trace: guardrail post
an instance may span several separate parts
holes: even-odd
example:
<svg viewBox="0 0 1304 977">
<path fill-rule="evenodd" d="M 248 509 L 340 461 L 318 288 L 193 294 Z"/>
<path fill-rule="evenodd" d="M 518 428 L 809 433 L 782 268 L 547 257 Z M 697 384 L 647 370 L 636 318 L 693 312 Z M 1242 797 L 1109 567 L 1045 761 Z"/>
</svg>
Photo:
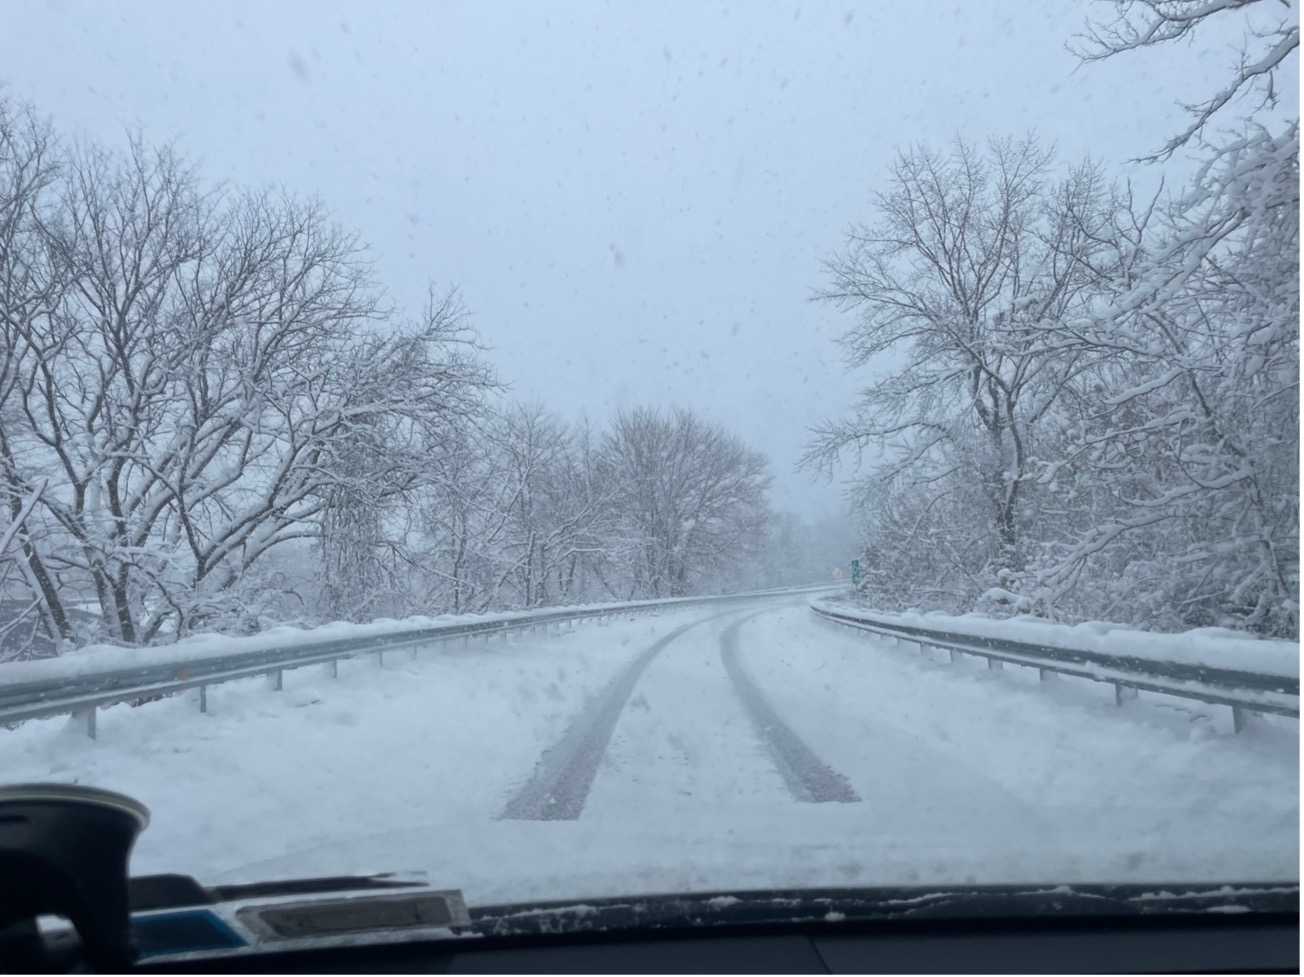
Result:
<svg viewBox="0 0 1304 977">
<path fill-rule="evenodd" d="M 1003 662 L 997 658 L 987 657 L 987 668 L 990 670 L 1001 670 L 1003 666 Z"/>
<path fill-rule="evenodd" d="M 268 686 L 271 691 L 283 691 L 283 671 L 280 669 L 275 669 L 267 674 L 268 680 Z"/>
<path fill-rule="evenodd" d="M 1053 670 L 1046 668 L 1038 668 L 1039 680 L 1044 683 L 1052 681 L 1056 678 L 1056 674 Z"/>
<path fill-rule="evenodd" d="M 1121 706 L 1126 702 L 1138 699 L 1138 691 L 1134 688 L 1129 687 L 1115 682 L 1115 698 L 1116 706 Z"/>
<path fill-rule="evenodd" d="M 202 684 L 199 688 L 199 708 L 201 713 L 207 713 L 208 709 L 207 690 L 207 686 Z"/>
<path fill-rule="evenodd" d="M 338 659 L 333 659 L 328 663 L 330 678 L 338 678 Z"/>
<path fill-rule="evenodd" d="M 951 663 L 955 664 L 960 662 L 963 656 L 962 653 L 956 650 L 952 649 L 949 654 Z"/>
<path fill-rule="evenodd" d="M 1239 734 L 1245 731 L 1249 724 L 1252 711 L 1239 706 L 1231 706 L 1232 714 L 1234 733 Z"/>
<path fill-rule="evenodd" d="M 83 724 L 87 736 L 93 740 L 97 740 L 97 707 L 93 705 L 83 710 L 79 710 L 72 713 L 72 719 Z"/>
</svg>

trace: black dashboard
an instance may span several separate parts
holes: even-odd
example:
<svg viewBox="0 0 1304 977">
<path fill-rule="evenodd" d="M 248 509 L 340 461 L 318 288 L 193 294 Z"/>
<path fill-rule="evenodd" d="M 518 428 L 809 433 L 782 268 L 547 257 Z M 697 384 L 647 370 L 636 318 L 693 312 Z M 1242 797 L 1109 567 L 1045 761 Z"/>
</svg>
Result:
<svg viewBox="0 0 1304 977">
<path fill-rule="evenodd" d="M 503 973 L 768 973 L 1299 972 L 1298 886 L 1111 886 L 892 888 L 723 892 L 464 908 L 458 895 L 384 877 L 309 880 L 207 890 L 184 876 L 133 879 L 133 921 L 144 958 L 135 966 L 140 972 Z M 267 938 L 253 946 L 217 948 L 198 956 L 184 952 L 200 936 L 196 930 L 168 932 L 167 922 L 197 909 Z"/>
<path fill-rule="evenodd" d="M 196 960 L 137 964 L 140 972 L 205 973 L 1017 973 L 1299 973 L 1299 916 L 1271 914 L 1180 919 L 1093 917 L 1066 921 L 1036 920 L 899 922 L 879 925 L 788 924 L 669 929 L 655 932 L 589 932 L 530 937 L 489 937 L 270 952 Z"/>
</svg>

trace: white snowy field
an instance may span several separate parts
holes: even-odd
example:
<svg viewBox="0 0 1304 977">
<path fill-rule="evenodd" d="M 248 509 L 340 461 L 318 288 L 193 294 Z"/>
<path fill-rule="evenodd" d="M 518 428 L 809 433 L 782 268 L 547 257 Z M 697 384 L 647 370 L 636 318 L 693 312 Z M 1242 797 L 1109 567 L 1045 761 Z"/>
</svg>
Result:
<svg viewBox="0 0 1304 977">
<path fill-rule="evenodd" d="M 283 693 L 253 680 L 211 688 L 207 715 L 187 696 L 101 712 L 97 742 L 65 720 L 34 722 L 0 734 L 0 780 L 81 782 L 126 792 L 148 804 L 154 817 L 134 850 L 133 873 L 184 872 L 211 883 L 364 871 L 425 871 L 434 885 L 462 889 L 471 903 L 712 889 L 872 884 L 1138 882 L 1297 880 L 1299 861 L 1299 724 L 1273 718 L 1233 737 L 1226 709 L 1145 698 L 1118 709 L 1109 687 L 1068 679 L 1040 686 L 1033 671 L 958 665 L 818 620 L 803 604 L 685 610 L 547 636 L 524 634 L 447 649 L 341 663 L 337 680 L 316 667 L 286 673 Z M 739 619 L 735 661 L 774 716 L 859 801 L 816 803 L 799 799 L 793 780 L 722 659 L 722 640 Z M 609 741 L 574 751 L 575 765 L 597 764 L 590 780 L 568 767 L 561 781 L 584 802 L 574 820 L 507 820 L 504 809 L 554 761 L 604 708 L 614 722 Z M 651 657 L 624 698 L 608 687 L 655 643 L 694 621 Z"/>
</svg>

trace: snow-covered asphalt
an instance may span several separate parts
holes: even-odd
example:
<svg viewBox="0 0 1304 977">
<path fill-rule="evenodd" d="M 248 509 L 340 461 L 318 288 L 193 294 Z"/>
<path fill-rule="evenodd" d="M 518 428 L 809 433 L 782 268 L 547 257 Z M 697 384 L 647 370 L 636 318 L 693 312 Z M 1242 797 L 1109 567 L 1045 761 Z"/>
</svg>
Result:
<svg viewBox="0 0 1304 977">
<path fill-rule="evenodd" d="M 503 818 L 529 820 L 575 820 L 579 818 L 614 730 L 632 692 L 646 668 L 661 650 L 688 630 L 729 612 L 718 612 L 680 626 L 654 642 L 618 673 L 575 721 L 560 740 L 543 752 L 533 777 L 506 807 Z"/>
<path fill-rule="evenodd" d="M 846 778 L 823 763 L 780 718 L 739 660 L 740 655 L 738 633 L 742 624 L 755 615 L 736 620 L 727 627 L 721 636 L 721 655 L 724 668 L 757 733 L 764 742 L 775 766 L 795 800 L 819 803 L 834 802 L 854 803 L 861 800 Z"/>
<path fill-rule="evenodd" d="M 137 795 L 154 813 L 133 857 L 133 872 L 188 872 L 211 882 L 360 871 L 423 870 L 440 886 L 461 888 L 471 902 L 733 888 L 904 883 L 1269 880 L 1297 879 L 1299 852 L 1298 724 L 1274 718 L 1233 737 L 1225 710 L 1144 698 L 1117 708 L 1109 687 L 1068 680 L 1041 685 L 1032 670 L 989 671 L 820 621 L 798 602 L 723 611 L 686 610 L 540 635 L 434 648 L 419 655 L 342 663 L 338 680 L 315 667 L 286 673 L 284 693 L 253 680 L 211 688 L 207 715 L 186 697 L 104 710 L 95 742 L 61 719 L 0 731 L 0 780 L 86 782 Z"/>
<path fill-rule="evenodd" d="M 825 766 L 780 719 L 738 662 L 738 629 L 751 615 L 740 618 L 736 610 L 714 613 L 677 628 L 655 642 L 613 678 L 558 742 L 544 751 L 532 779 L 507 805 L 503 818 L 530 820 L 578 820 L 618 722 L 641 676 L 660 651 L 689 630 L 725 616 L 735 618 L 720 636 L 723 666 L 746 714 L 793 798 L 801 802 L 860 801 L 844 777 Z M 625 738 L 636 742 L 646 738 L 638 730 L 625 729 Z M 640 697 L 640 705 L 650 712 L 646 697 Z"/>
</svg>

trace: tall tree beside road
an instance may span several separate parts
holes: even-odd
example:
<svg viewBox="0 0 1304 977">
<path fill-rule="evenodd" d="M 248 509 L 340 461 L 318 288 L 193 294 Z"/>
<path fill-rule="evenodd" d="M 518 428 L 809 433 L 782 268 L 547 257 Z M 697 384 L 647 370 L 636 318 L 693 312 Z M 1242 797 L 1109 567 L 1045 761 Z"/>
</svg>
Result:
<svg viewBox="0 0 1304 977">
<path fill-rule="evenodd" d="M 240 583 L 265 553 L 292 540 L 319 538 L 322 516 L 358 479 L 358 452 L 368 453 L 365 479 L 370 502 L 409 488 L 415 476 L 406 440 L 469 407 L 488 377 L 456 349 L 457 323 L 439 306 L 413 327 L 394 324 L 355 239 L 334 226 L 322 206 L 279 195 L 206 191 L 178 154 L 134 141 L 123 156 L 90 147 L 57 154 L 54 179 L 32 180 L 31 136 L 26 151 L 0 158 L 1 213 L 17 216 L 0 261 L 22 271 L 22 295 L 4 296 L 5 349 L 0 470 L 10 501 L 26 497 L 39 479 L 50 479 L 27 523 L 41 539 L 26 558 L 50 627 L 61 640 L 78 639 L 67 605 L 90 600 L 100 608 L 98 636 L 131 645 L 198 628 L 255 626 L 258 613 Z M 2 104 L 9 131 L 22 115 Z"/>
<path fill-rule="evenodd" d="M 0 98 L 0 606 L 13 626 L 0 624 L 0 656 L 25 655 L 98 640 L 130 645 L 168 641 L 199 630 L 249 631 L 288 617 L 300 622 L 527 607 L 629 595 L 674 595 L 755 579 L 767 532 L 765 460 L 720 429 L 684 412 L 622 412 L 605 433 L 567 425 L 541 406 L 521 406 L 500 396 L 457 294 L 433 292 L 417 321 L 401 319 L 375 281 L 363 245 L 335 224 L 322 204 L 279 193 L 207 187 L 179 152 L 133 139 L 123 151 L 64 146 L 30 113 Z"/>
<path fill-rule="evenodd" d="M 829 472 L 843 455 L 874 447 L 882 454 L 873 485 L 876 544 L 900 563 L 891 575 L 903 592 L 940 587 L 962 603 L 1010 581 L 1023 570 L 1037 532 L 1034 475 L 1044 424 L 1082 368 L 1079 357 L 1046 341 L 1045 325 L 1076 316 L 1096 297 L 1100 262 L 1109 260 L 1112 248 L 1102 237 L 1117 205 L 1098 168 L 1087 163 L 1056 179 L 1051 152 L 1031 139 L 991 141 L 985 153 L 960 141 L 947 155 L 920 146 L 898 154 L 886 190 L 875 197 L 878 222 L 853 229 L 843 250 L 827 263 L 829 282 L 819 296 L 854 315 L 854 324 L 842 340 L 846 361 L 854 369 L 892 357 L 893 368 L 864 389 L 850 415 L 817 429 L 806 462 Z"/>
<path fill-rule="evenodd" d="M 1111 299 L 1060 338 L 1093 349 L 1100 373 L 1113 381 L 1105 397 L 1081 422 L 1063 462 L 1049 467 L 1045 478 L 1068 485 L 1090 481 L 1108 497 L 1094 524 L 1066 541 L 1040 575 L 1042 588 L 1052 602 L 1089 607 L 1080 594 L 1084 576 L 1103 577 L 1109 608 L 1165 626 L 1228 625 L 1295 638 L 1299 627 L 1299 120 L 1272 119 L 1286 62 L 1298 58 L 1299 27 L 1288 6 L 1251 1 L 1234 3 L 1137 0 L 1116 3 L 1113 21 L 1092 23 L 1079 45 L 1085 59 L 1098 60 L 1190 39 L 1197 31 L 1243 29 L 1242 54 L 1215 93 L 1189 106 L 1189 122 L 1150 159 L 1162 159 L 1202 138 L 1201 165 L 1187 190 L 1132 223 L 1119 237 L 1133 242 L 1126 275 L 1116 278 Z M 1212 129 L 1234 106 L 1251 114 L 1216 134 Z"/>
<path fill-rule="evenodd" d="M 601 466 L 611 489 L 620 540 L 611 557 L 625 566 L 630 597 L 684 596 L 731 564 L 743 568 L 764 552 L 768 515 L 766 492 L 770 482 L 766 458 L 720 428 L 682 409 L 666 414 L 651 409 L 637 408 L 617 412 L 601 450 Z"/>
<path fill-rule="evenodd" d="M 832 284 L 824 294 L 858 315 L 845 343 L 851 365 L 882 364 L 889 353 L 905 360 L 867 390 L 854 415 L 820 429 L 807 461 L 829 468 L 845 450 L 874 445 L 883 455 L 859 493 L 871 600 L 880 604 L 1033 612 L 1068 619 L 1102 618 L 1167 629 L 1218 625 L 1295 638 L 1299 627 L 1299 119 L 1275 118 L 1280 76 L 1298 55 L 1298 24 L 1289 6 L 1250 0 L 1116 0 L 1113 18 L 1093 21 L 1076 43 L 1088 62 L 1142 51 L 1242 21 L 1243 52 L 1225 80 L 1188 107 L 1188 123 L 1147 157 L 1154 164 L 1201 143 L 1197 175 L 1182 192 L 1140 203 L 1084 166 L 1053 185 L 1021 182 L 1031 207 L 992 206 L 1009 193 L 973 194 L 971 153 L 956 153 L 944 167 L 926 151 L 903 153 L 889 190 L 878 197 L 882 225 L 852 234 L 847 251 L 829 264 Z M 1014 169 L 997 160 L 998 187 Z"/>
<path fill-rule="evenodd" d="M 43 272 L 37 233 L 44 202 L 61 174 L 61 150 L 51 130 L 31 113 L 0 99 L 0 494 L 3 498 L 5 547 L 0 548 L 0 596 L 11 608 L 11 620 L 17 630 L 29 617 L 40 623 L 28 633 L 42 634 L 55 648 L 72 634 L 72 622 L 64 611 L 54 570 L 46 564 L 45 528 L 33 514 L 48 482 L 22 479 L 16 471 L 16 455 L 21 449 L 15 438 L 22 424 L 22 385 L 36 354 L 21 339 L 58 299 L 62 285 Z M 31 648 L 31 641 L 9 642 L 9 649 Z"/>
</svg>

